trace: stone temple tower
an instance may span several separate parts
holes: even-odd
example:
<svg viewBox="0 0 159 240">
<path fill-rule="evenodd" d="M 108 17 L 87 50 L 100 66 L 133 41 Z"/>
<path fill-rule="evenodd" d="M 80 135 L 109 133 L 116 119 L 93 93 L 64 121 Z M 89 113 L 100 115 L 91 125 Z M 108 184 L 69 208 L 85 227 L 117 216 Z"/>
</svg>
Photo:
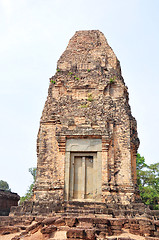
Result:
<svg viewBox="0 0 159 240">
<path fill-rule="evenodd" d="M 71 39 L 66 49 L 58 61 L 56 74 L 50 80 L 48 95 L 41 118 L 37 141 L 37 176 L 34 188 L 34 197 L 17 206 L 12 206 L 9 217 L 0 217 L 0 236 L 16 233 L 12 239 L 77 239 L 93 240 L 98 239 L 139 239 L 142 235 L 142 239 L 158 239 L 159 233 L 159 211 L 152 211 L 146 206 L 141 201 L 136 183 L 136 155 L 139 143 L 137 135 L 136 122 L 132 115 L 128 101 L 128 92 L 121 74 L 120 64 L 113 51 L 108 44 L 103 34 L 99 31 L 78 31 Z"/>
<path fill-rule="evenodd" d="M 120 64 L 118 60 L 103 34 L 97 30 L 90 31 L 77 31 L 70 41 L 66 49 L 58 61 L 56 74 L 50 78 L 50 82 L 47 99 L 44 107 L 41 119 L 37 142 L 37 177 L 34 189 L 34 197 L 35 201 L 53 200 L 66 201 L 95 202 L 128 204 L 137 198 L 136 181 L 136 155 L 139 144 L 139 140 L 137 134 L 136 121 L 132 115 L 128 101 L 128 92 L 121 74 Z"/>
</svg>

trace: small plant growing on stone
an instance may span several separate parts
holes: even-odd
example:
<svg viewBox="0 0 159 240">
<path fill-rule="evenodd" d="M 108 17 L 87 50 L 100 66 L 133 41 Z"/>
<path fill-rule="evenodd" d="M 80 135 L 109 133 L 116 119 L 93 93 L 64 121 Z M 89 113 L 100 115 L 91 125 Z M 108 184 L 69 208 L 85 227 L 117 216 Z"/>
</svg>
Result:
<svg viewBox="0 0 159 240">
<path fill-rule="evenodd" d="M 87 108 L 89 106 L 87 104 L 83 104 L 82 106 L 81 104 L 81 108 Z"/>
<path fill-rule="evenodd" d="M 89 92 L 87 100 L 90 102 L 94 101 L 93 100 L 92 94 L 90 93 Z"/>
<path fill-rule="evenodd" d="M 56 69 L 57 72 L 60 72 L 60 69 Z"/>
<path fill-rule="evenodd" d="M 111 83 L 114 83 L 116 78 L 115 76 L 109 79 L 110 84 Z"/>
<path fill-rule="evenodd" d="M 55 84 L 56 82 L 57 81 L 51 80 L 51 83 Z"/>
<path fill-rule="evenodd" d="M 88 69 L 87 68 L 87 72 L 90 72 L 92 70 Z"/>
<path fill-rule="evenodd" d="M 74 73 L 70 72 L 67 74 L 71 75 Z"/>
<path fill-rule="evenodd" d="M 75 74 L 74 77 L 76 80 L 80 80 L 79 79 Z"/>
</svg>

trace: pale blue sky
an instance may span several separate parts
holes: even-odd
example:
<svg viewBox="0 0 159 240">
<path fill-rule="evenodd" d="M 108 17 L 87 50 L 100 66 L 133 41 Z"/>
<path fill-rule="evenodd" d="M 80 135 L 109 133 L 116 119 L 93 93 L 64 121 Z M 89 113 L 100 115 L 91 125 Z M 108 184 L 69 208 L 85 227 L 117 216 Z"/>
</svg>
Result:
<svg viewBox="0 0 159 240">
<path fill-rule="evenodd" d="M 140 146 L 139 151 L 145 158 L 147 163 L 159 162 L 159 156 L 158 152 L 159 146 L 158 142 L 159 130 L 159 115 L 158 111 L 159 101 L 159 76 L 158 72 L 159 64 L 159 0 L 153 0 L 70 0 L 0 0 L 0 111 L 1 115 L 0 120 L 0 178 L 8 182 L 12 190 L 23 195 L 32 181 L 28 168 L 36 166 L 36 139 L 38 131 L 41 114 L 47 96 L 47 92 L 49 84 L 49 78 L 55 73 L 57 60 L 65 49 L 69 40 L 77 30 L 85 30 L 98 29 L 103 32 L 121 63 L 122 72 L 125 82 L 128 87 L 132 112 L 138 123 L 138 132 L 140 140 Z"/>
</svg>

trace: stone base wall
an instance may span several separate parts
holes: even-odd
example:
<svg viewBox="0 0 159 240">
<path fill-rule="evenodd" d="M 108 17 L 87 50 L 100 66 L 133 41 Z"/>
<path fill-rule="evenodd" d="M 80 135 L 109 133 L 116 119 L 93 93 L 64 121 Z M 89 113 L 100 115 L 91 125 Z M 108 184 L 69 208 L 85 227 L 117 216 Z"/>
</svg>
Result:
<svg viewBox="0 0 159 240">
<path fill-rule="evenodd" d="M 48 201 L 26 201 L 21 205 L 17 207 L 12 207 L 11 210 L 10 216 L 21 216 L 25 215 L 40 216 L 38 215 L 47 216 L 53 216 L 57 214 L 58 213 L 66 215 L 73 214 L 78 214 L 87 215 L 94 214 L 92 215 L 104 214 L 108 215 L 112 217 L 124 216 L 129 217 L 142 216 L 146 214 L 146 216 L 151 216 L 149 209 L 142 203 L 134 203 L 125 205 L 117 204 L 109 204 L 97 202 L 89 202 L 71 201 L 69 202 L 65 201 L 61 202 L 56 200 Z"/>
<path fill-rule="evenodd" d="M 44 190 L 44 189 L 40 191 L 35 191 L 34 193 L 34 197 L 36 200 L 37 201 L 48 201 L 52 200 L 57 201 L 63 201 L 63 195 L 64 189 L 60 189 L 46 190 L 48 189 Z"/>
<path fill-rule="evenodd" d="M 10 211 L 11 206 L 17 206 L 18 204 L 18 202 L 20 198 L 16 193 L 13 193 L 9 191 L 0 190 L 0 216 L 8 216 Z"/>
</svg>

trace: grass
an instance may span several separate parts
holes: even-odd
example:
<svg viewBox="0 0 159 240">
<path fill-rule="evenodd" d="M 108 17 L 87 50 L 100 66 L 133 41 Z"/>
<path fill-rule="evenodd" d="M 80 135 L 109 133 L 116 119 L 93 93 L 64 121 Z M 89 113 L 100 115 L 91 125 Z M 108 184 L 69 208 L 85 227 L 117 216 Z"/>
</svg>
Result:
<svg viewBox="0 0 159 240">
<path fill-rule="evenodd" d="M 55 84 L 57 82 L 51 79 L 51 83 Z"/>
</svg>

